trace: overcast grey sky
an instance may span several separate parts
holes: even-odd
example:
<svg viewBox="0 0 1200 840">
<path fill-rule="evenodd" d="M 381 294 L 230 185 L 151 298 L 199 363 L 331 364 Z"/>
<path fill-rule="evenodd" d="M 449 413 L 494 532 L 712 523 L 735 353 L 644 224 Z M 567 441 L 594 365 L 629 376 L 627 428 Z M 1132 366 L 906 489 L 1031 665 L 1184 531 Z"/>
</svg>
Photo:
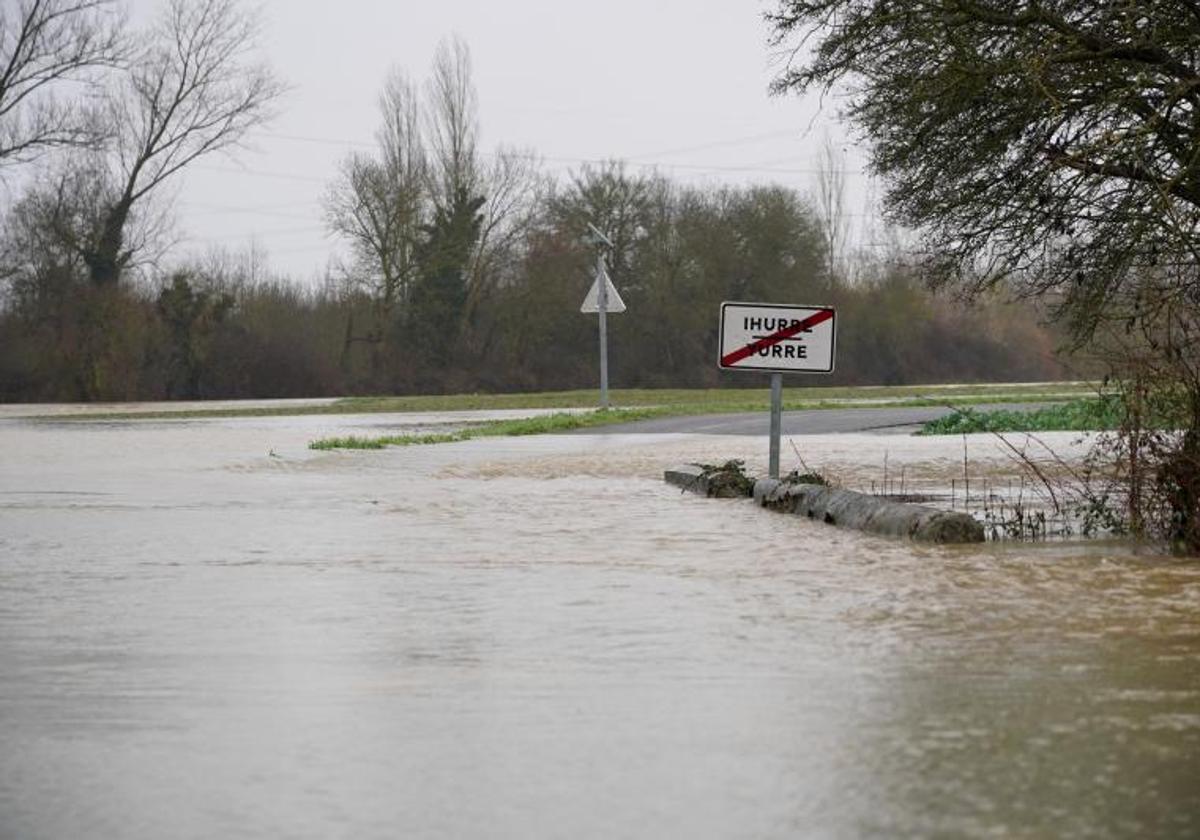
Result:
<svg viewBox="0 0 1200 840">
<path fill-rule="evenodd" d="M 240 251 L 253 241 L 266 250 L 272 268 L 301 281 L 320 276 L 338 245 L 324 230 L 320 200 L 341 159 L 355 149 L 370 149 L 377 122 L 376 98 L 389 68 L 397 66 L 419 81 L 425 77 L 438 41 L 454 33 L 464 38 L 472 53 L 483 150 L 500 145 L 526 147 L 544 156 L 545 171 L 563 173 L 587 161 L 617 158 L 689 183 L 779 183 L 807 190 L 813 186 L 812 168 L 825 130 L 845 146 L 845 133 L 836 122 L 836 102 L 769 97 L 766 89 L 776 67 L 762 15 L 772 4 L 750 0 L 613 0 L 604 4 L 557 0 L 464 0 L 379 2 L 370 0 L 272 0 L 262 3 L 262 53 L 291 88 L 280 104 L 277 120 L 252 135 L 252 147 L 231 159 L 213 156 L 194 164 L 178 187 L 178 230 L 183 237 L 174 257 L 216 246 Z M 848 146 L 849 213 L 863 214 L 867 195 L 861 155 Z M 134 0 L 137 18 L 157 10 L 162 0 Z"/>
</svg>

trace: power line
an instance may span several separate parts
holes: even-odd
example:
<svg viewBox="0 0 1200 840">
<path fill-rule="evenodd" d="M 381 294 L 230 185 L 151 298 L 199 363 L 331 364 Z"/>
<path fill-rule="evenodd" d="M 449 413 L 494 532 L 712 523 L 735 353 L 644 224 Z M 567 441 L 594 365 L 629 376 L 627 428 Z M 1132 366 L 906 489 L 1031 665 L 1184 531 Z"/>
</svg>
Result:
<svg viewBox="0 0 1200 840">
<path fill-rule="evenodd" d="M 629 156 L 622 159 L 630 162 L 650 158 L 668 156 L 716 148 L 744 145 L 782 137 L 792 137 L 797 132 L 789 129 L 731 139 L 712 141 L 694 145 Z M 364 141 L 268 132 L 261 132 L 259 136 L 290 141 L 342 147 L 375 148 L 376 144 Z M 480 154 L 491 157 L 500 155 L 500 152 L 481 152 Z M 536 153 L 528 154 L 518 153 L 522 156 L 537 157 Z M 568 158 L 572 160 L 586 161 L 590 159 L 582 158 Z"/>
<path fill-rule="evenodd" d="M 194 168 L 206 171 L 227 173 L 248 176 L 274 178 L 287 180 L 327 184 L 330 179 L 302 175 L 294 173 L 275 172 L 264 170 L 254 170 L 241 168 L 216 166 L 204 164 L 197 164 Z"/>
<path fill-rule="evenodd" d="M 304 246 L 302 247 L 268 251 L 271 257 L 278 256 L 302 253 L 308 253 L 316 251 L 323 251 L 328 252 L 332 255 L 335 250 L 336 243 L 332 244 L 316 246 Z"/>
<path fill-rule="evenodd" d="M 332 138 L 316 137 L 268 132 L 260 132 L 259 135 L 276 139 L 325 145 L 348 147 L 375 148 L 376 144 L 364 141 L 357 141 Z"/>
<path fill-rule="evenodd" d="M 786 136 L 795 136 L 795 130 L 778 131 L 741 138 L 709 142 L 697 145 L 676 148 L 658 152 L 631 156 L 628 160 L 636 160 L 651 157 L 659 157 L 717 148 L 743 145 Z"/>
<path fill-rule="evenodd" d="M 315 233 L 325 233 L 327 229 L 323 226 L 316 226 L 311 225 L 303 227 L 268 230 L 250 230 L 229 234 L 220 234 L 212 236 L 188 236 L 189 239 L 201 241 L 223 241 L 233 239 L 274 236 L 286 236 L 306 234 L 311 235 Z"/>
<path fill-rule="evenodd" d="M 316 205 L 320 203 L 320 199 L 306 199 L 290 200 L 282 202 L 273 202 L 268 204 L 240 205 L 215 204 L 210 202 L 185 200 L 181 202 L 186 205 L 216 210 L 238 209 L 242 210 L 271 211 L 284 210 L 299 206 Z"/>
<path fill-rule="evenodd" d="M 767 174 L 816 174 L 827 171 L 853 175 L 868 174 L 863 169 L 838 169 L 828 170 L 818 167 L 781 168 L 750 165 L 745 166 L 714 164 L 679 164 L 638 161 L 639 158 L 673 155 L 714 148 L 733 146 L 793 134 L 789 131 L 763 134 L 712 142 L 628 157 L 591 158 L 572 156 L 550 156 L 535 152 L 504 151 L 478 152 L 482 156 L 492 158 L 504 156 L 523 158 L 529 160 L 588 165 L 604 165 L 613 162 L 643 169 L 684 169 L 700 171 L 731 172 L 757 172 Z M 351 148 L 375 148 L 375 144 L 356 140 L 263 132 L 259 136 L 292 141 Z M 297 180 L 311 180 L 297 175 Z M 286 177 L 278 174 L 273 177 Z"/>
<path fill-rule="evenodd" d="M 865 170 L 838 169 L 827 170 L 816 167 L 788 168 L 731 165 L 642 163 L 616 158 L 580 158 L 518 154 L 515 156 L 569 165 L 602 166 L 610 164 L 625 165 L 642 170 L 682 170 L 694 172 L 733 173 L 779 175 L 811 175 L 829 172 L 851 175 L 866 175 Z M 204 165 L 196 165 L 197 169 L 247 176 L 272 178 L 302 182 L 328 184 L 333 178 L 322 178 L 294 173 Z"/>
<path fill-rule="evenodd" d="M 744 166 L 729 165 L 689 164 L 641 164 L 629 162 L 629 165 L 655 169 L 659 168 L 674 169 L 682 169 L 694 171 L 735 172 L 773 174 L 800 174 L 809 175 L 824 172 L 837 172 L 843 174 L 865 174 L 863 170 L 850 170 L 846 169 L 832 170 L 826 170 L 818 167 L 796 168 L 777 168 L 748 165 Z"/>
<path fill-rule="evenodd" d="M 314 217 L 313 213 L 306 214 L 281 212 L 267 208 L 218 205 L 185 202 L 186 207 L 200 208 L 199 212 L 193 210 L 188 212 L 189 216 L 209 215 L 230 213 L 235 214 L 242 214 L 280 218 L 310 220 Z M 281 205 L 285 206 L 295 206 L 293 205 Z"/>
</svg>

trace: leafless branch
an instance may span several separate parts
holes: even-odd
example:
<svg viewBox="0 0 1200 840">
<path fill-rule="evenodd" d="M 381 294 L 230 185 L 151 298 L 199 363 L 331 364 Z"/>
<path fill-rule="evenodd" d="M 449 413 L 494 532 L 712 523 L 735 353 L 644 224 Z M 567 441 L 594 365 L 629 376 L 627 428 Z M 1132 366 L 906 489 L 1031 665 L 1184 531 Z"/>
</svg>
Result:
<svg viewBox="0 0 1200 840">
<path fill-rule="evenodd" d="M 0 8 L 0 166 L 29 162 L 52 148 L 95 145 L 107 135 L 97 109 L 87 104 L 86 94 L 96 87 L 103 71 L 121 66 L 129 53 L 123 10 L 115 0 L 11 0 Z"/>
</svg>

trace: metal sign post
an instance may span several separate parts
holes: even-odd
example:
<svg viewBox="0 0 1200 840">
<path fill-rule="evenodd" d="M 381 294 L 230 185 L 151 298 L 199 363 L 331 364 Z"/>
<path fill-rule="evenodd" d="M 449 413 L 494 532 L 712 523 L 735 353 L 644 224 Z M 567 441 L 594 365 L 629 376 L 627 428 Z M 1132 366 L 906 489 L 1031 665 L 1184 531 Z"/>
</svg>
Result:
<svg viewBox="0 0 1200 840">
<path fill-rule="evenodd" d="M 771 478 L 779 478 L 782 407 L 782 373 L 787 372 L 831 373 L 833 369 L 836 333 L 835 311 L 829 307 L 799 306 L 762 303 L 726 303 L 721 306 L 719 365 L 723 369 L 771 372 L 770 430 L 768 471 Z"/>
<path fill-rule="evenodd" d="M 600 408 L 605 409 L 609 408 L 608 385 L 607 341 L 607 314 L 624 312 L 626 307 L 606 271 L 603 247 L 613 248 L 612 242 L 590 223 L 588 226 L 594 243 L 601 249 L 597 254 L 596 267 L 596 278 L 579 311 L 585 313 L 597 313 L 599 325 L 600 383 Z"/>
<path fill-rule="evenodd" d="M 770 383 L 771 401 L 770 418 L 769 466 L 768 471 L 769 478 L 779 479 L 782 397 L 782 373 L 772 373 Z"/>
<path fill-rule="evenodd" d="M 598 313 L 599 333 L 600 373 L 600 408 L 605 409 L 609 408 L 608 385 L 607 350 L 607 284 L 603 253 L 597 255 Z"/>
</svg>

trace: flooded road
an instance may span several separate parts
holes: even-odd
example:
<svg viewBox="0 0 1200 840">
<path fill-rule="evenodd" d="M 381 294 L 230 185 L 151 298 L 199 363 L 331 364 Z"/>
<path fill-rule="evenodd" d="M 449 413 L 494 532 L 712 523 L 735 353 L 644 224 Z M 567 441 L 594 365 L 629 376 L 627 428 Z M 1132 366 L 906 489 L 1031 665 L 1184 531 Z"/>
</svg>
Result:
<svg viewBox="0 0 1200 840">
<path fill-rule="evenodd" d="M 306 442 L 330 434 L 394 432 L 399 415 L 186 421 L 0 422 L 0 838 L 404 837 L 1193 836 L 1200 834 L 1200 565 L 1089 543 L 938 548 L 876 538 L 758 510 L 747 502 L 697 499 L 661 482 L 661 469 L 678 461 L 744 458 L 761 470 L 765 441 L 726 435 L 579 435 L 498 439 L 370 452 L 309 452 Z M 961 440 L 847 435 L 805 437 L 804 458 L 859 487 L 886 458 L 934 482 L 961 463 Z M 972 439 L 972 464 L 998 470 L 1005 459 L 990 441 Z"/>
</svg>

